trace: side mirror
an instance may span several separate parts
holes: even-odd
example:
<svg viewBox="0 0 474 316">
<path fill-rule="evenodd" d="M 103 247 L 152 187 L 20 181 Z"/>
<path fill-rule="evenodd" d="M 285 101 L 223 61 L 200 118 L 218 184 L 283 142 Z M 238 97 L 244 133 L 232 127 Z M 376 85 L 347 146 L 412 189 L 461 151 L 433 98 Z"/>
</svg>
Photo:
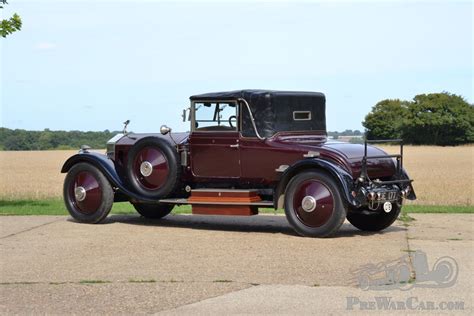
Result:
<svg viewBox="0 0 474 316">
<path fill-rule="evenodd" d="M 183 109 L 182 118 L 183 118 L 183 122 L 186 122 L 186 114 L 187 110 L 185 109 Z"/>
<path fill-rule="evenodd" d="M 191 121 L 191 108 L 186 108 L 188 109 L 183 109 L 182 115 L 183 121 L 183 122 L 190 121 Z M 189 112 L 189 113 L 188 117 L 186 116 L 188 110 Z"/>
<path fill-rule="evenodd" d="M 169 127 L 165 125 L 162 125 L 160 128 L 160 133 L 163 135 L 165 135 L 171 132 L 172 129 Z"/>
</svg>

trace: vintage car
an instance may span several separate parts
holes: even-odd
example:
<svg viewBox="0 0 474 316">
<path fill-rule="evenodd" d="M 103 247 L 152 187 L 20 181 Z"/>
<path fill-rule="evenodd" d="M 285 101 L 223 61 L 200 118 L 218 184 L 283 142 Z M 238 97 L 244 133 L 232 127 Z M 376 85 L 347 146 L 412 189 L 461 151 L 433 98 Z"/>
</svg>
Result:
<svg viewBox="0 0 474 316">
<path fill-rule="evenodd" d="M 64 185 L 64 199 L 71 216 L 79 222 L 98 223 L 106 218 L 114 202 L 130 202 L 141 215 L 147 218 L 161 218 L 169 214 L 175 205 L 191 204 L 193 214 L 233 215 L 256 215 L 259 208 L 284 209 L 288 221 L 297 233 L 304 236 L 325 237 L 335 234 L 345 219 L 361 230 L 378 231 L 390 226 L 399 215 L 404 199 L 416 199 L 411 182 L 403 167 L 403 144 L 399 155 L 389 155 L 380 149 L 366 144 L 353 144 L 328 141 L 325 114 L 325 97 L 323 93 L 256 90 L 243 90 L 190 96 L 191 106 L 183 112 L 183 121 L 190 120 L 190 133 L 172 133 L 170 128 L 162 126 L 159 134 L 140 134 L 124 132 L 108 140 L 106 154 L 93 153 L 84 145 L 79 153 L 69 158 L 60 171 L 66 174 Z M 398 140 L 383 140 L 377 142 L 402 141 Z"/>
</svg>

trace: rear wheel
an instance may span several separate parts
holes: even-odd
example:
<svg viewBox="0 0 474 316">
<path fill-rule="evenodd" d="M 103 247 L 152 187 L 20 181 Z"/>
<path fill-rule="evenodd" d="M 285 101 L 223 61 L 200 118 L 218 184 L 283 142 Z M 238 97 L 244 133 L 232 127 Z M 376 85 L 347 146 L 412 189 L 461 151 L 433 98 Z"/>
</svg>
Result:
<svg viewBox="0 0 474 316">
<path fill-rule="evenodd" d="M 336 183 L 333 178 L 324 173 L 315 171 L 308 171 L 295 176 L 288 185 L 285 195 L 285 211 L 287 219 L 296 232 L 302 236 L 315 237 L 326 237 L 335 233 L 343 223 L 346 215 L 346 210 Z"/>
<path fill-rule="evenodd" d="M 164 217 L 168 215 L 172 210 L 174 206 L 173 205 L 165 204 L 133 204 L 134 207 L 139 214 L 146 218 L 153 219 L 159 219 Z"/>
<path fill-rule="evenodd" d="M 66 176 L 63 189 L 63 194 L 66 207 L 73 218 L 81 222 L 88 223 L 98 223 L 104 220 L 109 213 L 112 207 L 114 199 L 114 192 L 109 182 L 99 169 L 92 165 L 87 163 L 78 163 L 69 170 Z"/>
<path fill-rule="evenodd" d="M 396 203 L 392 203 L 391 211 L 387 213 L 383 210 L 383 206 L 381 205 L 378 210 L 374 211 L 362 210 L 352 211 L 347 214 L 347 218 L 350 223 L 357 228 L 364 231 L 379 231 L 384 229 L 392 225 L 398 217 L 402 208 Z"/>
</svg>

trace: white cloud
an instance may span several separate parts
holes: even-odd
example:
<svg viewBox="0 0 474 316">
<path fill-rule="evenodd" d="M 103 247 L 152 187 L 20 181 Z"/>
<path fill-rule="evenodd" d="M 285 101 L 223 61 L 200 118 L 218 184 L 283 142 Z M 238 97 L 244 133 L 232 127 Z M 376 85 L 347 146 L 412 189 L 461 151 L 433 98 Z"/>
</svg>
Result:
<svg viewBox="0 0 474 316">
<path fill-rule="evenodd" d="M 47 42 L 40 42 L 36 44 L 35 48 L 41 50 L 50 50 L 56 48 L 57 45 L 55 43 Z"/>
</svg>

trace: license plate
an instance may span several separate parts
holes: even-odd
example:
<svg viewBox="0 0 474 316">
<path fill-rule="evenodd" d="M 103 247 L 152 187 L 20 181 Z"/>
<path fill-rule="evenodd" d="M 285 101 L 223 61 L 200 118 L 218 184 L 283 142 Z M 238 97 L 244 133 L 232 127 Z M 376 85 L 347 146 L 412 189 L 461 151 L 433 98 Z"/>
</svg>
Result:
<svg viewBox="0 0 474 316">
<path fill-rule="evenodd" d="M 391 191 L 387 192 L 380 192 L 379 200 L 382 201 L 393 201 L 397 199 L 397 192 L 395 191 Z"/>
</svg>

